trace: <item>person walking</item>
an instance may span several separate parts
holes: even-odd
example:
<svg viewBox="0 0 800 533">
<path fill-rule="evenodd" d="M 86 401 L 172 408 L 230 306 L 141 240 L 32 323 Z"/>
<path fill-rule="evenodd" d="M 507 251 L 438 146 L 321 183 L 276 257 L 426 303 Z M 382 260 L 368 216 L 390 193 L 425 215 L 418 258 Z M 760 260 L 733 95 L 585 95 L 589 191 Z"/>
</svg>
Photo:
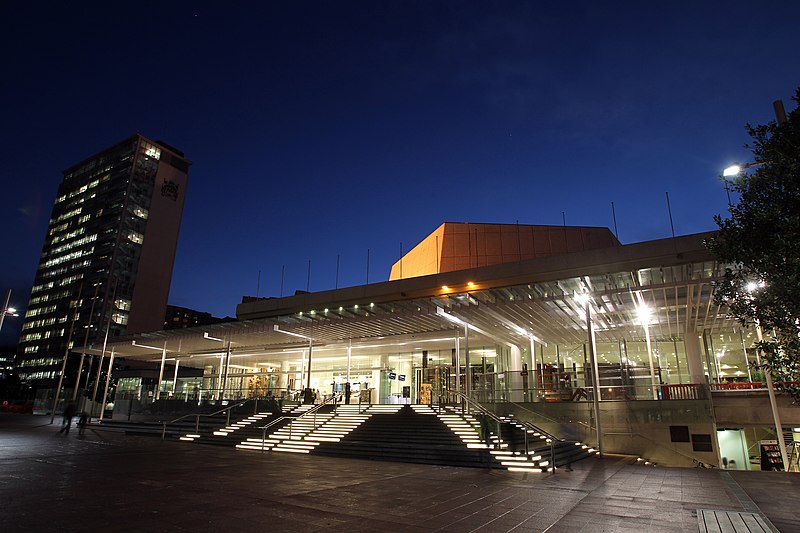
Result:
<svg viewBox="0 0 800 533">
<path fill-rule="evenodd" d="M 69 432 L 73 417 L 75 416 L 76 410 L 74 403 L 70 402 L 65 407 L 62 414 L 63 418 L 62 429 L 58 432 L 60 433 L 64 432 L 66 434 L 70 433 Z"/>
<path fill-rule="evenodd" d="M 80 416 L 77 425 L 79 429 L 79 435 L 83 435 L 86 427 L 88 423 L 88 414 L 84 411 L 82 411 Z"/>
<path fill-rule="evenodd" d="M 485 446 L 485 459 L 487 468 L 491 468 L 492 458 L 491 449 L 492 451 L 492 445 L 490 427 L 490 421 L 488 416 L 485 412 L 481 412 L 478 416 L 479 419 L 481 438 Z"/>
</svg>

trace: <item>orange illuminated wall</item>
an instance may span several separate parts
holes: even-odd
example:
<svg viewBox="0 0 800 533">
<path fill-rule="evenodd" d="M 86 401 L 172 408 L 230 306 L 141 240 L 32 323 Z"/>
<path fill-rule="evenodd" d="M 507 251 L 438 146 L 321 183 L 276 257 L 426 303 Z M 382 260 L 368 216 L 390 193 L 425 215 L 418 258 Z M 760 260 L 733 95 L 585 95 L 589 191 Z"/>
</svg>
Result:
<svg viewBox="0 0 800 533">
<path fill-rule="evenodd" d="M 618 241 L 608 228 L 594 227 L 459 223 L 445 222 L 392 266 L 390 280 L 400 279 L 544 257 L 619 245 Z"/>
</svg>

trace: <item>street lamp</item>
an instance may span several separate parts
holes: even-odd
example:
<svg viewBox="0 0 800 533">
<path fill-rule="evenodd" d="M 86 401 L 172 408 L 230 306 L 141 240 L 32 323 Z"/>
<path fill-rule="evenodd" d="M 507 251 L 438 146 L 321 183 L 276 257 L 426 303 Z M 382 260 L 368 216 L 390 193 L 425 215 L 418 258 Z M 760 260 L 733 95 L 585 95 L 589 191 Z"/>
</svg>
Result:
<svg viewBox="0 0 800 533">
<path fill-rule="evenodd" d="M 739 175 L 743 170 L 765 164 L 764 162 L 757 162 L 744 164 L 735 163 L 727 167 L 723 171 L 723 177 L 731 177 Z"/>
<path fill-rule="evenodd" d="M 17 310 L 13 307 L 9 307 L 9 302 L 11 293 L 11 289 L 8 289 L 7 294 L 3 308 L 0 311 L 0 331 L 2 330 L 2 326 L 6 315 L 15 317 L 18 316 Z"/>
</svg>

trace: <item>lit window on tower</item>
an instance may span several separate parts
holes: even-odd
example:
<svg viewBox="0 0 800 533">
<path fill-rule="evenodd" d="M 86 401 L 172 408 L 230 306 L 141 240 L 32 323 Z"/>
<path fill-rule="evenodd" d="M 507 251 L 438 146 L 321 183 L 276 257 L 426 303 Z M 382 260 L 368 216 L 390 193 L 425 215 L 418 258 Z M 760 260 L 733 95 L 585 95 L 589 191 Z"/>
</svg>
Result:
<svg viewBox="0 0 800 533">
<path fill-rule="evenodd" d="M 160 160 L 161 150 L 155 147 L 151 146 L 147 146 L 145 150 L 145 154 L 147 157 L 151 157 L 157 160 Z"/>
</svg>

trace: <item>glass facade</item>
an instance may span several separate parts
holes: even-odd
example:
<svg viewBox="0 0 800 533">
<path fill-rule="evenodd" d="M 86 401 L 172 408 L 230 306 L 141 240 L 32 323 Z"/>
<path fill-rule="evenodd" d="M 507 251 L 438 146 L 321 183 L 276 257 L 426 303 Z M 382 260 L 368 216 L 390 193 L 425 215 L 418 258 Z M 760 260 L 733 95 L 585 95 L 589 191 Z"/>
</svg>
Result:
<svg viewBox="0 0 800 533">
<path fill-rule="evenodd" d="M 650 400 L 697 397 L 697 384 L 745 382 L 758 378 L 749 367 L 755 357 L 752 332 L 742 328 L 713 302 L 713 283 L 723 275 L 724 266 L 711 260 L 522 283 L 497 287 L 476 280 L 465 290 L 431 288 L 432 296 L 362 304 L 330 302 L 324 307 L 293 312 L 257 321 L 221 326 L 218 335 L 232 342 L 230 352 L 218 349 L 209 354 L 208 342 L 193 348 L 186 337 L 197 333 L 164 334 L 163 341 L 174 345 L 182 342 L 182 353 L 173 355 L 184 364 L 205 368 L 202 384 L 192 392 L 207 398 L 247 398 L 268 395 L 298 399 L 302 390 L 310 388 L 320 400 L 342 391 L 349 382 L 352 397 L 379 403 L 434 403 L 448 391 L 470 392 L 478 401 L 566 402 L 592 400 L 595 379 L 591 356 L 594 347 L 601 400 Z"/>
<path fill-rule="evenodd" d="M 161 149 L 141 136 L 136 135 L 66 170 L 58 190 L 22 330 L 17 359 L 20 379 L 29 383 L 49 384 L 61 373 L 61 365 L 67 347 L 101 345 L 108 324 L 108 336 L 112 338 L 125 333 L 132 301 L 158 166 L 162 157 Z M 77 361 L 71 361 L 66 371 L 69 376 L 77 371 Z"/>
</svg>

